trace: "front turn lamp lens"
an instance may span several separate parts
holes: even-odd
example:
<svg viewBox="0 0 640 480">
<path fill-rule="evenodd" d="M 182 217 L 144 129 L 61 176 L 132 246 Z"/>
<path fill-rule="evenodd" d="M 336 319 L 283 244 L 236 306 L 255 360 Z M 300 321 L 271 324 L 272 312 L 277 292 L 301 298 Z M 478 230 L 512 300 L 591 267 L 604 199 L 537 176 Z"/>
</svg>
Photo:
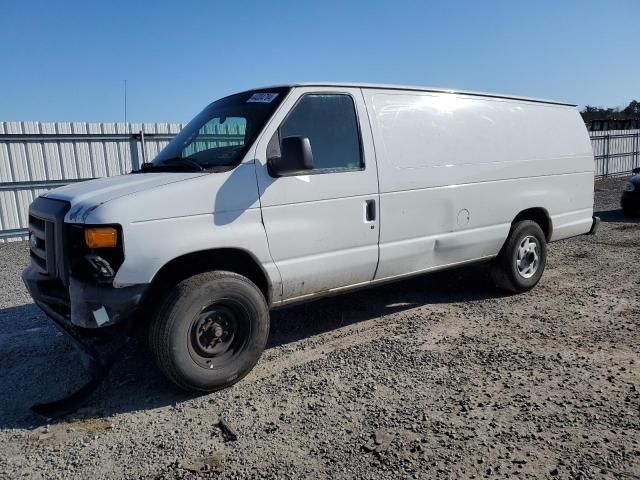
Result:
<svg viewBox="0 0 640 480">
<path fill-rule="evenodd" d="M 85 242 L 89 248 L 109 248 L 116 247 L 117 243 L 117 230 L 112 227 L 93 227 L 85 229 Z"/>
<path fill-rule="evenodd" d="M 632 192 L 635 190 L 635 186 L 634 184 L 630 182 L 626 182 L 624 185 L 623 190 L 626 192 Z"/>
</svg>

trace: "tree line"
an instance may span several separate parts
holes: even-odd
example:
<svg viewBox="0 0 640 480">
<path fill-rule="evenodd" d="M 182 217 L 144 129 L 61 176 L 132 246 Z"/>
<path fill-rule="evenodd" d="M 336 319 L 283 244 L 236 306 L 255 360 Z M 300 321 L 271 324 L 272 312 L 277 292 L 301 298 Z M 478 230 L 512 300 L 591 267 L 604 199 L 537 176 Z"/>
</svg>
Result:
<svg viewBox="0 0 640 480">
<path fill-rule="evenodd" d="M 626 107 L 622 108 L 621 107 L 607 108 L 597 106 L 587 105 L 584 108 L 581 113 L 585 121 L 593 120 L 616 119 L 640 119 L 640 103 L 636 100 L 632 100 Z"/>
</svg>

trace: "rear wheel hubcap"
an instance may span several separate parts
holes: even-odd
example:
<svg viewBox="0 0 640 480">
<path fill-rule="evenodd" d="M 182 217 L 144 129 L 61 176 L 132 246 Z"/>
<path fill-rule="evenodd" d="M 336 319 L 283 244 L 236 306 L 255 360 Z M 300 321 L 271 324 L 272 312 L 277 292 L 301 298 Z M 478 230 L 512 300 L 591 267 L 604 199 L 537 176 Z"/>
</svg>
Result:
<svg viewBox="0 0 640 480">
<path fill-rule="evenodd" d="M 518 272 L 523 278 L 530 278 L 535 275 L 539 267 L 540 262 L 539 249 L 539 245 L 537 239 L 532 236 L 525 236 L 521 242 L 516 252 L 515 265 Z"/>
</svg>

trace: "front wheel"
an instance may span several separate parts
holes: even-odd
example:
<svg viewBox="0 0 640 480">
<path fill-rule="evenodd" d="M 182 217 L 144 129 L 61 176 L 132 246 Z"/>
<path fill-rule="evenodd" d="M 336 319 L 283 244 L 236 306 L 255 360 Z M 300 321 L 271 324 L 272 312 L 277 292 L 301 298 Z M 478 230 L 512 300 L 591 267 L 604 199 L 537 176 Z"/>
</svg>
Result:
<svg viewBox="0 0 640 480">
<path fill-rule="evenodd" d="M 529 220 L 523 220 L 512 225 L 508 238 L 494 262 L 491 270 L 492 276 L 497 286 L 505 290 L 517 293 L 528 291 L 536 285 L 542 276 L 546 263 L 546 241 L 543 231 L 537 223 Z"/>
<path fill-rule="evenodd" d="M 256 285 L 247 278 L 231 272 L 217 271 L 197 275 L 181 282 L 172 289 L 157 312 L 150 329 L 150 346 L 160 370 L 174 383 L 187 391 L 210 392 L 230 386 L 240 380 L 254 367 L 266 345 L 269 329 L 269 313 L 265 298 Z"/>
</svg>

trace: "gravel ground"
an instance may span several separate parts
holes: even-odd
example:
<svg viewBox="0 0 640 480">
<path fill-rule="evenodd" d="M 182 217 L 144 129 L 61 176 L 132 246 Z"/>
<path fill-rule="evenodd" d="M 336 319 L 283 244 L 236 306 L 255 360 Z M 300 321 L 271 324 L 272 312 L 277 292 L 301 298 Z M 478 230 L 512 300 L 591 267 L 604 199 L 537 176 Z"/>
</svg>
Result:
<svg viewBox="0 0 640 480">
<path fill-rule="evenodd" d="M 4 478 L 297 478 L 311 476 L 318 478 L 640 478 L 640 220 L 624 219 L 618 207 L 621 180 L 596 183 L 596 208 L 603 220 L 599 233 L 551 244 L 547 269 L 540 284 L 530 294 L 505 296 L 493 288 L 482 265 L 445 272 L 274 312 L 269 346 L 253 373 L 231 389 L 199 397 L 178 392 L 156 371 L 144 349 L 131 346 L 86 407 L 69 418 L 48 425 L 28 411 L 33 402 L 59 397 L 82 383 L 83 375 L 74 351 L 30 301 L 18 275 L 28 259 L 25 243 L 0 245 L 0 476 Z M 221 429 L 220 420 L 234 431 Z"/>
</svg>

